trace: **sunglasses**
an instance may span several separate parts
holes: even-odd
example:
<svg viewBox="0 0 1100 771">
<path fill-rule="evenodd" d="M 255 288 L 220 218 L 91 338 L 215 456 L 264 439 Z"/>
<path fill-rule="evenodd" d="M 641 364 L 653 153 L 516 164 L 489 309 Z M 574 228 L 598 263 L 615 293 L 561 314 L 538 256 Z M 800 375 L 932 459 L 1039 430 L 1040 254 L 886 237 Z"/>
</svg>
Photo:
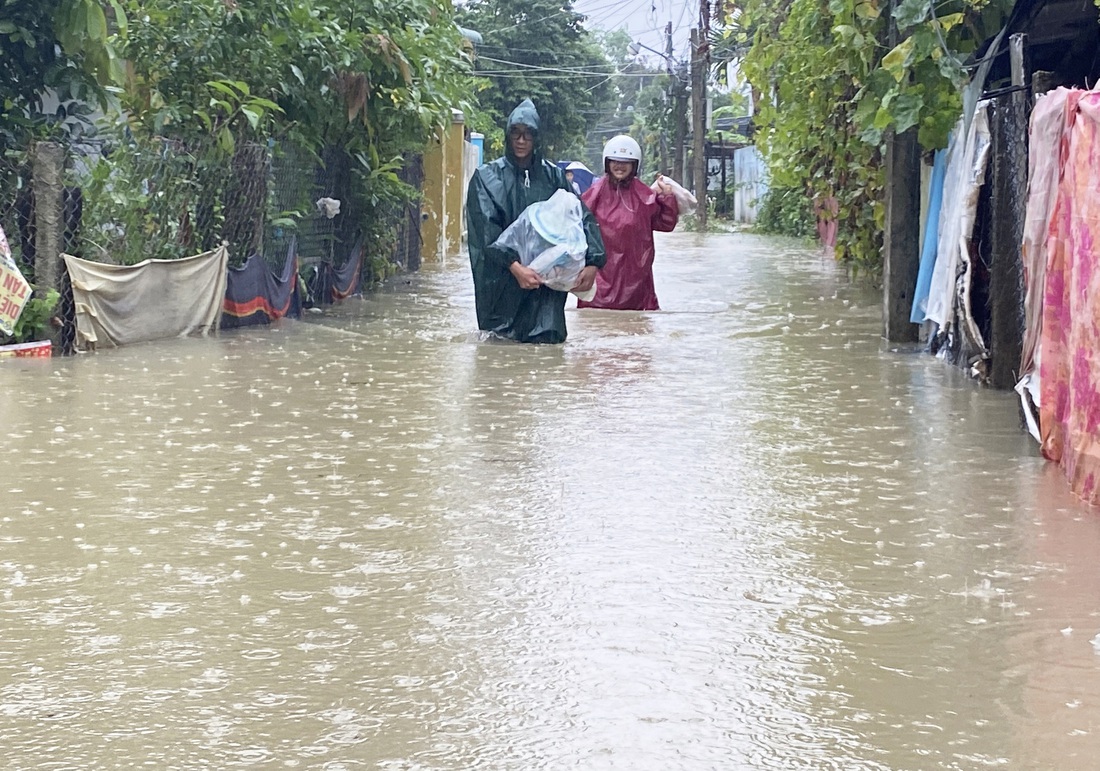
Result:
<svg viewBox="0 0 1100 771">
<path fill-rule="evenodd" d="M 534 138 L 532 134 L 529 130 L 523 129 L 511 129 L 509 132 L 509 137 L 514 140 L 525 140 L 530 141 Z"/>
</svg>

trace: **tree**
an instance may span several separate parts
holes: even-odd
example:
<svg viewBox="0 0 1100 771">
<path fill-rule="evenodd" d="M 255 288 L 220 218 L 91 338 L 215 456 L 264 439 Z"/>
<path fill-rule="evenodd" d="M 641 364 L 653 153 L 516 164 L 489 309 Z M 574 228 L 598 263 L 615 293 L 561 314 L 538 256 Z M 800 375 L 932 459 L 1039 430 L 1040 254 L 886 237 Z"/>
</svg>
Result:
<svg viewBox="0 0 1100 771">
<path fill-rule="evenodd" d="M 142 239 L 159 238 L 162 256 L 180 256 L 226 239 L 234 261 L 244 260 L 260 246 L 266 217 L 291 230 L 310 218 L 318 184 L 345 204 L 329 243 L 348 250 L 362 237 L 372 256 L 389 254 L 397 217 L 418 192 L 399 179 L 406 155 L 422 152 L 434 128 L 450 118 L 452 106 L 461 108 L 469 62 L 448 0 L 404 0 L 398 5 L 358 0 L 120 0 L 132 22 L 114 38 L 128 66 L 114 146 L 125 146 L 124 152 L 108 153 L 93 171 L 85 215 L 101 225 L 95 234 L 118 254 L 119 241 L 132 258 L 147 253 Z M 274 193 L 267 165 L 270 139 L 282 158 L 292 157 L 303 172 L 282 197 Z M 316 179 L 310 161 L 325 170 Z"/>
<path fill-rule="evenodd" d="M 881 0 L 746 0 L 741 13 L 728 20 L 723 31 L 727 43 L 719 47 L 726 59 L 740 61 L 755 93 L 758 145 L 764 151 L 776 185 L 804 190 L 814 203 L 838 205 L 837 257 L 874 273 L 881 267 L 882 187 L 881 152 L 886 131 L 902 132 L 915 127 L 922 147 L 927 150 L 943 147 L 961 109 L 960 89 L 966 80 L 959 60 L 993 29 L 998 29 L 1012 0 L 949 0 L 936 6 L 931 0 L 905 0 L 888 6 Z"/>
<path fill-rule="evenodd" d="M 110 42 L 111 29 L 125 29 L 125 16 L 116 0 L 10 0 L 0 5 L 0 146 L 20 146 L 27 134 L 43 124 L 49 116 L 41 115 L 44 94 L 51 91 L 63 102 L 74 99 L 104 103 L 107 97 L 102 85 L 121 81 L 121 65 Z"/>
<path fill-rule="evenodd" d="M 545 155 L 551 158 L 572 158 L 583 152 L 587 132 L 598 123 L 600 109 L 612 99 L 611 79 L 615 71 L 592 35 L 582 27 L 583 17 L 574 12 L 570 0 L 475 0 L 458 13 L 459 24 L 477 30 L 485 41 L 477 50 L 476 74 L 482 77 L 477 95 L 480 110 L 474 121 L 474 126 L 497 141 L 503 140 L 502 126 L 513 107 L 525 98 L 531 98 L 538 108 L 542 124 L 540 137 Z"/>
<path fill-rule="evenodd" d="M 593 169 L 602 169 L 602 148 L 606 141 L 615 135 L 628 133 L 638 141 L 644 151 L 643 172 L 657 170 L 659 163 L 661 141 L 671 130 L 667 105 L 668 76 L 663 68 L 652 68 L 640 57 L 631 51 L 632 39 L 624 30 L 597 30 L 594 34 L 606 58 L 615 68 L 615 75 L 611 78 L 612 91 L 609 99 L 597 112 L 598 122 L 589 132 L 586 157 Z"/>
<path fill-rule="evenodd" d="M 257 117 L 272 119 L 274 134 L 289 135 L 313 148 L 337 143 L 363 153 L 372 167 L 379 167 L 387 154 L 422 147 L 434 125 L 449 117 L 450 108 L 462 105 L 468 60 L 462 55 L 463 45 L 446 0 L 408 0 L 399 5 L 357 0 L 254 0 L 246 4 L 219 0 L 124 0 L 135 19 L 123 49 L 132 65 L 125 102 L 133 122 L 146 132 L 190 136 L 228 127 L 224 120 L 234 113 L 229 129 L 244 138 L 261 130 Z M 212 104 L 211 82 L 241 83 L 246 88 L 227 105 Z M 259 117 L 256 109 L 235 110 L 241 96 L 263 99 L 279 108 Z M 215 86 L 222 96 L 234 97 Z"/>
</svg>

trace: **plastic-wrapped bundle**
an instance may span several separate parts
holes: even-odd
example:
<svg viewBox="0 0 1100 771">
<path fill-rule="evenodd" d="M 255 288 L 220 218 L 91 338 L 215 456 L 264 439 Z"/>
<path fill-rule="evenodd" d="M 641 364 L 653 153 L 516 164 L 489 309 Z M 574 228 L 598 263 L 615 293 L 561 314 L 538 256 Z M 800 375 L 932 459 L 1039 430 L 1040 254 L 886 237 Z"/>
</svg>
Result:
<svg viewBox="0 0 1100 771">
<path fill-rule="evenodd" d="M 537 272 L 546 286 L 559 291 L 569 291 L 575 286 L 583 268 L 588 247 L 583 228 L 581 202 L 573 193 L 559 189 L 548 200 L 530 204 L 516 221 L 505 230 L 493 245 L 508 248 L 517 253 L 522 264 Z"/>
<path fill-rule="evenodd" d="M 659 175 L 657 179 L 652 183 L 651 188 L 655 191 L 659 192 L 658 183 L 662 181 L 668 184 L 677 203 L 679 214 L 684 215 L 694 214 L 698 206 L 698 202 L 695 196 L 689 191 L 672 178 L 664 175 Z"/>
</svg>

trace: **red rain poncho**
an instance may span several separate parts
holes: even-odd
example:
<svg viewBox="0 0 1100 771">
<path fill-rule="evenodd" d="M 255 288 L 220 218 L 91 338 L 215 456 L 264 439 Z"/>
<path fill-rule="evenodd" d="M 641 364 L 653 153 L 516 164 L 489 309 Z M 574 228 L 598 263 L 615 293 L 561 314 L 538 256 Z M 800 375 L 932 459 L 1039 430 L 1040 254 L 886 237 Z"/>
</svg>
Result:
<svg viewBox="0 0 1100 771">
<path fill-rule="evenodd" d="M 582 201 L 594 214 L 603 238 L 607 259 L 596 280 L 597 293 L 590 302 L 578 301 L 578 307 L 585 307 L 624 310 L 659 310 L 659 305 L 654 286 L 652 268 L 655 254 L 653 231 L 672 231 L 678 222 L 678 207 L 673 194 L 658 194 L 635 177 L 624 187 L 614 186 L 605 175 L 598 180 L 582 195 Z"/>
</svg>

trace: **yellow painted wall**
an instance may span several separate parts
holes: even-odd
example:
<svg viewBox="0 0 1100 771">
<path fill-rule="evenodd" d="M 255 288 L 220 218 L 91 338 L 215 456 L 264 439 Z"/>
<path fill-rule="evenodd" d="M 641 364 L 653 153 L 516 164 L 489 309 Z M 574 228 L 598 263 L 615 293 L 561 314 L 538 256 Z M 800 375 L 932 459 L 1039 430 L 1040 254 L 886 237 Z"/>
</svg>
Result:
<svg viewBox="0 0 1100 771">
<path fill-rule="evenodd" d="M 444 151 L 442 139 L 444 135 L 441 133 L 431 139 L 423 157 L 423 194 L 421 230 L 421 262 L 439 262 L 442 258 L 442 243 L 444 200 L 444 179 L 443 168 Z"/>
<path fill-rule="evenodd" d="M 440 130 L 431 142 L 424 155 L 423 215 L 421 226 L 422 248 L 421 258 L 425 262 L 441 262 L 460 253 L 462 232 L 462 194 L 463 176 L 462 171 L 464 144 L 464 115 L 459 111 L 453 110 L 451 123 Z"/>
</svg>

